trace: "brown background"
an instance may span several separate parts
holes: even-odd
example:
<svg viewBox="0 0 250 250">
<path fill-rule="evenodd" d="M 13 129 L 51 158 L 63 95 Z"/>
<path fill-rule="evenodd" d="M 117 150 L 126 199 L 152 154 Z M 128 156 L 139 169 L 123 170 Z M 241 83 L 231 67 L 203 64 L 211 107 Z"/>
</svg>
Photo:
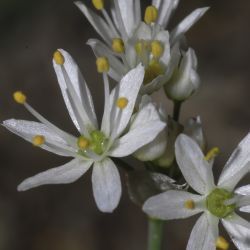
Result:
<svg viewBox="0 0 250 250">
<path fill-rule="evenodd" d="M 146 249 L 146 218 L 137 207 L 130 202 L 125 189 L 118 209 L 111 215 L 103 214 L 98 211 L 92 197 L 90 178 L 90 172 L 74 184 L 53 186 L 46 186 L 22 193 L 16 192 L 16 186 L 25 178 L 46 169 L 63 164 L 68 160 L 37 149 L 0 127 L 0 250 L 137 250 Z M 51 62 L 53 52 L 58 48 L 63 48 L 69 51 L 79 64 L 88 82 L 93 94 L 97 111 L 101 115 L 103 95 L 101 78 L 96 74 L 94 57 L 91 50 L 85 44 L 88 38 L 97 36 L 80 11 L 68 0 L 45 0 L 41 1 L 29 0 L 0 0 L 0 120 L 11 118 L 33 119 L 22 106 L 19 106 L 12 101 L 12 92 L 20 88 L 26 93 L 31 104 L 51 121 L 67 131 L 75 132 L 67 113 L 59 90 Z M 184 105 L 181 121 L 190 116 L 201 115 L 210 146 L 219 146 L 222 152 L 214 167 L 218 175 L 231 151 L 249 130 L 250 124 L 250 87 L 249 79 L 250 35 L 250 2 L 245 0 L 202 0 L 182 0 L 177 12 L 171 23 L 171 27 L 196 7 L 210 5 L 211 9 L 203 18 L 188 34 L 189 44 L 196 49 L 199 60 L 199 70 L 203 85 L 199 93 Z M 182 221 L 167 222 L 164 237 L 164 249 L 175 250 L 184 249 L 195 218 Z M 172 104 L 166 103 L 170 112 Z M 163 96 L 159 94 L 155 96 L 160 100 Z"/>
</svg>

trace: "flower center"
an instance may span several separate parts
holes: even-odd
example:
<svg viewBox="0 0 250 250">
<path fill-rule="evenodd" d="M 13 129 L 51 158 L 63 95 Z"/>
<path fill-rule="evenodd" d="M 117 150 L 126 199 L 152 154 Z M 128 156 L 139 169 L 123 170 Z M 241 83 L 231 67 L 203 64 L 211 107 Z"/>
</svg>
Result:
<svg viewBox="0 0 250 250">
<path fill-rule="evenodd" d="M 102 155 L 104 152 L 106 148 L 107 144 L 107 139 L 103 132 L 102 132 L 98 130 L 95 130 L 90 133 L 90 138 L 86 138 L 83 136 L 79 136 L 77 144 L 79 148 L 79 153 L 84 155 L 85 156 L 88 149 L 99 155 Z"/>
<path fill-rule="evenodd" d="M 222 218 L 226 217 L 232 213 L 235 209 L 235 204 L 227 205 L 224 203 L 228 200 L 233 198 L 233 193 L 230 192 L 224 189 L 215 188 L 208 196 L 207 195 L 206 202 L 207 208 L 210 212 L 211 213 L 217 217 Z"/>
<path fill-rule="evenodd" d="M 149 64 L 147 68 L 145 70 L 144 82 L 142 83 L 147 84 L 149 83 L 157 77 L 164 74 L 164 69 L 162 65 L 157 61 L 156 60 L 152 60 Z"/>
</svg>

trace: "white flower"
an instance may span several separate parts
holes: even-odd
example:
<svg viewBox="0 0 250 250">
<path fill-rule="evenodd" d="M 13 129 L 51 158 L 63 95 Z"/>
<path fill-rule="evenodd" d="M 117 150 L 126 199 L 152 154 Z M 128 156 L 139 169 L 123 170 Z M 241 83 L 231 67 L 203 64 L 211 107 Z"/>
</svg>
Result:
<svg viewBox="0 0 250 250">
<path fill-rule="evenodd" d="M 75 137 L 63 131 L 48 121 L 32 108 L 26 101 L 26 96 L 19 91 L 14 94 L 15 100 L 25 106 L 41 123 L 28 121 L 11 119 L 3 122 L 3 125 L 12 132 L 31 142 L 35 145 L 59 155 L 75 158 L 63 166 L 51 169 L 24 180 L 18 187 L 18 191 L 24 191 L 31 188 L 46 184 L 72 183 L 78 179 L 93 165 L 92 180 L 94 197 L 99 209 L 104 212 L 112 212 L 117 206 L 119 202 L 121 194 L 121 183 L 119 173 L 115 165 L 109 157 L 122 157 L 130 155 L 138 149 L 151 141 L 164 129 L 165 125 L 160 119 L 154 106 L 150 103 L 143 108 L 138 115 L 142 118 L 135 120 L 133 126 L 128 128 L 129 121 L 133 112 L 138 93 L 143 80 L 144 70 L 141 65 L 131 71 L 122 78 L 120 83 L 109 94 L 109 85 L 107 76 L 104 72 L 105 99 L 104 112 L 100 129 L 98 126 L 91 95 L 85 81 L 72 57 L 66 51 L 60 50 L 54 53 L 54 67 L 65 103 L 67 107 L 72 120 L 79 132 L 81 136 Z"/>
<path fill-rule="evenodd" d="M 178 63 L 180 56 L 178 43 L 183 36 L 204 14 L 209 8 L 198 8 L 185 18 L 169 33 L 166 29 L 170 18 L 174 11 L 178 7 L 179 0 L 153 0 L 151 5 L 146 8 L 144 16 L 144 22 L 141 21 L 141 11 L 140 0 L 115 0 L 111 1 L 111 17 L 105 9 L 105 1 L 101 0 L 97 1 L 93 0 L 92 2 L 96 9 L 99 10 L 102 16 L 95 13 L 84 4 L 77 1 L 76 4 L 105 42 L 95 39 L 91 39 L 87 42 L 92 48 L 97 57 L 104 56 L 108 58 L 111 66 L 109 74 L 113 79 L 119 81 L 123 75 L 136 66 L 140 61 L 145 67 L 145 73 L 144 84 L 141 90 L 142 94 L 147 93 L 149 94 L 158 89 L 170 78 L 174 69 Z"/>
<path fill-rule="evenodd" d="M 164 86 L 167 96 L 171 99 L 177 101 L 183 101 L 187 99 L 193 94 L 196 92 L 200 85 L 200 79 L 198 74 L 197 73 L 197 58 L 195 53 L 193 49 L 189 48 L 187 52 L 182 52 L 182 57 L 179 64 L 175 69 L 171 78 Z"/>
<path fill-rule="evenodd" d="M 250 249 L 250 223 L 235 213 L 235 210 L 238 209 L 243 212 L 250 212 L 250 185 L 244 186 L 235 190 L 235 186 L 250 169 L 250 132 L 241 142 L 230 157 L 223 170 L 218 182 L 217 186 L 215 186 L 211 165 L 205 158 L 197 143 L 187 136 L 183 134 L 178 137 L 175 145 L 176 149 L 176 159 L 184 177 L 193 190 L 200 194 L 200 195 L 182 191 L 169 191 L 150 198 L 144 205 L 143 210 L 152 217 L 157 217 L 163 219 L 173 219 L 186 218 L 201 212 L 203 213 L 196 223 L 192 231 L 187 247 L 188 250 L 212 250 L 219 246 L 223 249 L 228 249 L 228 244 L 222 237 L 218 237 L 218 224 L 220 220 L 228 232 L 232 240 L 238 249 L 243 250 Z"/>
</svg>

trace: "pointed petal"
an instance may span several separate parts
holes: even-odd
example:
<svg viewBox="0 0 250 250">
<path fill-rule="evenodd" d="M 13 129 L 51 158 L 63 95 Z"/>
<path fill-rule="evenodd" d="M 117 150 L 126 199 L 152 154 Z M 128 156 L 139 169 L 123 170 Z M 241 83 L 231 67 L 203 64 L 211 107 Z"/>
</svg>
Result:
<svg viewBox="0 0 250 250">
<path fill-rule="evenodd" d="M 42 145 L 40 147 L 46 150 L 62 156 L 75 156 L 77 153 L 77 149 L 75 148 L 62 138 L 60 137 L 52 131 L 45 125 L 41 123 L 29 121 L 21 120 L 9 119 L 11 120 L 6 120 L 3 122 L 3 126 L 13 133 L 17 135 L 30 142 L 32 142 L 33 137 L 39 135 L 41 135 L 45 137 L 45 143 Z"/>
<path fill-rule="evenodd" d="M 76 117 L 80 117 L 84 126 L 85 127 L 91 126 L 92 127 L 97 128 L 97 121 L 94 109 L 94 107 L 91 95 L 87 85 L 78 67 L 78 66 L 70 55 L 70 54 L 65 51 L 61 49 L 59 51 L 61 52 L 65 60 L 64 64 L 60 65 L 56 64 L 54 60 L 53 61 L 54 68 L 56 73 L 65 103 L 68 109 L 70 115 L 74 123 L 78 129 L 83 125 L 78 122 Z"/>
<path fill-rule="evenodd" d="M 127 37 L 131 37 L 135 29 L 138 25 L 141 20 L 140 1 L 141 0 L 118 0 L 120 1 L 115 1 L 116 13 L 120 16 L 127 35 L 129 36 Z"/>
<path fill-rule="evenodd" d="M 216 250 L 216 240 L 218 236 L 215 239 L 214 235 L 213 228 L 210 223 L 209 217 L 205 212 L 198 220 L 193 228 L 188 242 L 187 249 L 188 250 Z M 217 223 L 219 222 L 217 218 Z M 218 223 L 217 226 L 218 228 Z"/>
<path fill-rule="evenodd" d="M 237 183 L 241 180 L 243 176 L 249 172 L 250 168 L 250 133 L 248 133 L 248 134 L 240 143 L 234 151 L 227 162 L 220 176 L 218 183 L 218 185 L 224 188 L 226 188 L 230 190 L 233 190 Z"/>
<path fill-rule="evenodd" d="M 222 222 L 224 226 L 231 238 L 237 248 L 237 249 L 242 250 L 250 249 L 250 226 L 249 222 L 238 216 L 234 215 L 231 219 L 222 219 Z"/>
<path fill-rule="evenodd" d="M 78 1 L 76 1 L 75 4 L 85 16 L 96 31 L 104 40 L 105 42 L 109 44 L 111 43 L 113 38 L 116 37 L 112 30 L 103 18 L 97 15 L 91 10 L 86 7 L 82 2 Z"/>
<path fill-rule="evenodd" d="M 205 159 L 203 154 L 200 148 L 196 142 L 189 137 L 183 134 L 181 134 L 177 139 L 175 145 L 176 160 L 181 170 L 184 177 L 188 183 L 193 189 L 199 193 L 204 194 L 208 193 L 210 191 L 214 188 L 214 182 L 213 175 L 211 167 Z"/>
<path fill-rule="evenodd" d="M 99 209 L 103 212 L 113 212 L 113 210 L 117 207 L 120 200 L 121 194 L 121 182 L 119 173 L 115 165 L 111 159 L 107 158 L 100 162 L 96 162 L 94 165 L 92 176 L 92 182 L 94 197 L 97 205 Z"/>
<path fill-rule="evenodd" d="M 177 7 L 179 3 L 179 0 L 153 0 L 152 3 L 152 5 L 156 7 L 158 10 L 158 18 L 157 23 L 164 27 L 166 27 L 168 23 L 169 19 L 171 16 L 173 12 Z"/>
<path fill-rule="evenodd" d="M 115 87 L 111 93 L 110 97 L 111 109 L 111 123 L 113 120 L 112 127 L 112 136 L 115 140 L 124 130 L 127 126 L 133 112 L 136 100 L 141 86 L 143 81 L 144 75 L 144 66 L 143 68 L 140 63 L 136 68 L 128 72 L 121 80 L 119 84 Z M 127 105 L 123 110 L 119 109 L 116 105 L 117 99 L 121 97 L 125 97 L 128 101 Z"/>
<path fill-rule="evenodd" d="M 108 58 L 110 66 L 110 69 L 108 73 L 110 76 L 112 78 L 117 81 L 120 81 L 122 77 L 126 72 L 126 69 L 120 60 L 119 61 L 110 48 L 108 48 L 105 44 L 100 41 L 96 39 L 89 39 L 87 42 L 87 43 L 93 50 L 96 57 L 100 57 L 104 56 Z"/>
<path fill-rule="evenodd" d="M 155 139 L 158 134 L 165 128 L 166 124 L 162 122 L 157 111 L 155 107 L 152 103 L 147 104 L 142 110 L 140 110 L 138 114 L 135 118 L 130 128 L 129 132 L 120 138 L 115 141 L 113 148 L 109 154 L 114 157 L 122 157 L 127 156 L 133 153 L 138 149 Z"/>
<path fill-rule="evenodd" d="M 207 7 L 203 8 L 199 8 L 195 10 L 180 22 L 176 27 L 171 33 L 171 44 L 173 44 L 184 34 L 202 17 L 209 8 L 210 7 Z"/>
<path fill-rule="evenodd" d="M 143 207 L 143 211 L 149 215 L 149 216 L 165 220 L 177 219 L 190 217 L 203 211 L 201 203 L 204 198 L 199 195 L 195 195 L 187 192 L 181 191 L 170 190 L 150 198 L 144 203 Z M 189 200 L 195 201 L 195 209 L 189 209 L 185 208 L 185 202 Z"/>
<path fill-rule="evenodd" d="M 40 173 L 32 177 L 25 179 L 18 187 L 18 191 L 25 191 L 32 188 L 47 184 L 66 184 L 71 183 L 77 180 L 78 179 L 89 169 L 93 162 L 91 161 L 84 161 L 81 159 L 73 159 L 73 160 L 62 166 L 50 169 L 46 171 Z"/>
</svg>

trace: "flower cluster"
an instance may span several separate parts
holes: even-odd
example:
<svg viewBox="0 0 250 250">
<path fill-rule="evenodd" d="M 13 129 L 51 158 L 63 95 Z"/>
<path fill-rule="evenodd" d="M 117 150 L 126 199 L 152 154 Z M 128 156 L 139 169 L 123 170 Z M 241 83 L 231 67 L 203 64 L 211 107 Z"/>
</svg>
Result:
<svg viewBox="0 0 250 250">
<path fill-rule="evenodd" d="M 224 250 L 229 249 L 229 243 L 219 234 L 218 225 L 220 220 L 224 225 L 236 247 L 241 250 L 250 249 L 250 223 L 238 215 L 237 210 L 250 213 L 250 184 L 236 189 L 237 183 L 250 171 L 250 132 L 240 143 L 226 164 L 218 181 L 215 186 L 212 168 L 215 158 L 219 152 L 218 147 L 208 151 L 200 117 L 190 118 L 182 125 L 179 120 L 181 105 L 197 91 L 200 85 L 200 80 L 197 70 L 197 58 L 194 50 L 188 46 L 185 34 L 204 14 L 209 9 L 206 7 L 197 9 L 187 16 L 172 30 L 168 30 L 168 23 L 179 3 L 179 0 L 152 0 L 152 5 L 146 7 L 142 15 L 140 0 L 112 0 L 109 5 L 103 0 L 92 0 L 92 7 L 88 7 L 82 2 L 75 3 L 103 40 L 90 39 L 86 42 L 93 50 L 96 57 L 97 72 L 102 74 L 104 89 L 104 105 L 103 116 L 99 126 L 90 90 L 76 63 L 69 53 L 60 48 L 53 54 L 53 65 L 67 110 L 78 132 L 75 136 L 64 131 L 51 123 L 28 104 L 26 94 L 17 90 L 13 95 L 14 100 L 25 107 L 39 122 L 11 119 L 2 122 L 4 127 L 38 147 L 59 155 L 72 158 L 69 162 L 61 166 L 47 170 L 23 181 L 18 187 L 18 191 L 24 191 L 41 185 L 71 183 L 79 179 L 93 165 L 92 182 L 94 198 L 100 211 L 111 212 L 118 206 L 122 191 L 119 167 L 127 171 L 127 185 L 131 200 L 142 207 L 142 210 L 152 219 L 161 220 L 182 219 L 202 212 L 191 233 L 187 246 L 187 250 L 212 250 L 218 248 Z M 161 103 L 156 103 L 151 95 L 156 91 L 163 91 L 166 97 L 173 101 L 173 115 L 168 115 Z M 142 163 L 135 168 L 119 158 L 132 156 Z M 114 89 L 110 89 L 110 78 L 116 82 Z"/>
</svg>

